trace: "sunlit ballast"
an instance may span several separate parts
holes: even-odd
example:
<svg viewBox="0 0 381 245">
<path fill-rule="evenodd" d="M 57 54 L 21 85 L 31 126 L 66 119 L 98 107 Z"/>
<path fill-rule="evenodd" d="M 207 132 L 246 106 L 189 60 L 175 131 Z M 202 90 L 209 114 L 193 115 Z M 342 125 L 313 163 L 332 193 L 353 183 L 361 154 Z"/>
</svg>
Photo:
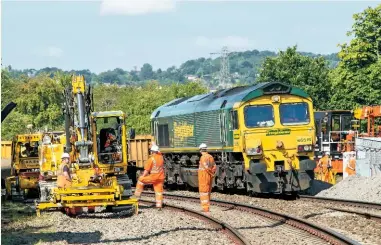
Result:
<svg viewBox="0 0 381 245">
<path fill-rule="evenodd" d="M 299 145 L 298 148 L 298 152 L 309 152 L 313 151 L 313 145 Z"/>
</svg>

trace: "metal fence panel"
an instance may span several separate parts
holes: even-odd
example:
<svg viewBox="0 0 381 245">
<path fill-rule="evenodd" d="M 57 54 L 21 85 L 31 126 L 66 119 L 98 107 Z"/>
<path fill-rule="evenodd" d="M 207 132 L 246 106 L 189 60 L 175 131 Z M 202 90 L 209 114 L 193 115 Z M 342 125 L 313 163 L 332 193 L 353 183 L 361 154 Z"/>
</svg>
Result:
<svg viewBox="0 0 381 245">
<path fill-rule="evenodd" d="M 368 177 L 377 175 L 381 175 L 381 138 L 374 138 L 368 137 L 370 138 L 356 138 L 355 144 L 356 148 L 356 175 Z"/>
</svg>

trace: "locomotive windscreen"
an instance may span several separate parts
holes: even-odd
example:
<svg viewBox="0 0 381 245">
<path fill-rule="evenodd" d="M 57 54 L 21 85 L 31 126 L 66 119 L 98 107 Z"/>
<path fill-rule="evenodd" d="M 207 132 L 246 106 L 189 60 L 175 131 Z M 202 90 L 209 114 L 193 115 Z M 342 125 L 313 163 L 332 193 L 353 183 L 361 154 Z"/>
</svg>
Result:
<svg viewBox="0 0 381 245">
<path fill-rule="evenodd" d="M 308 104 L 304 102 L 300 102 L 302 103 L 286 103 L 280 104 L 279 111 L 280 109 L 280 116 L 281 124 L 284 125 L 299 125 L 308 124 L 310 121 L 310 117 L 308 108 Z"/>
<path fill-rule="evenodd" d="M 257 127 L 270 127 L 274 125 L 274 115 L 273 106 L 271 105 L 256 105 L 254 106 L 246 106 L 244 112 L 245 110 L 245 123 L 246 127 L 250 128 Z"/>
</svg>

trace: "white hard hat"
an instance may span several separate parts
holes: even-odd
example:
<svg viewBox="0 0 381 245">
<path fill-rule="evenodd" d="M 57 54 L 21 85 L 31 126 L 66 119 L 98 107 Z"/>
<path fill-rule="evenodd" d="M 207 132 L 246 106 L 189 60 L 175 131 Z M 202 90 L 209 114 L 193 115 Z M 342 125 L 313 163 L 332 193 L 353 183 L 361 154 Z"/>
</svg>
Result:
<svg viewBox="0 0 381 245">
<path fill-rule="evenodd" d="M 330 153 L 328 152 L 324 153 L 327 155 L 330 155 Z"/>
<path fill-rule="evenodd" d="M 156 145 L 152 145 L 150 150 L 156 152 L 160 151 L 159 150 L 159 147 Z"/>
<path fill-rule="evenodd" d="M 202 143 L 199 147 L 199 149 L 206 149 L 207 147 L 208 146 L 204 143 Z"/>
<path fill-rule="evenodd" d="M 70 155 L 67 153 L 63 153 L 61 159 L 65 158 L 69 158 L 70 160 Z"/>
</svg>

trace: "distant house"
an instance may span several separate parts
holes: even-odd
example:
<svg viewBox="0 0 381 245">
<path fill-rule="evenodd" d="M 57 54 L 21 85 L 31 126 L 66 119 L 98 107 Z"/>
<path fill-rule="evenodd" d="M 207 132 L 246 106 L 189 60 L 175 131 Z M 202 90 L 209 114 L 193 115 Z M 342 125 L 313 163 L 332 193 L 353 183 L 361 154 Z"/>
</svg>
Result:
<svg viewBox="0 0 381 245">
<path fill-rule="evenodd" d="M 198 80 L 198 77 L 194 75 L 187 75 L 186 78 L 187 76 L 187 80 L 191 81 L 195 81 Z"/>
</svg>

